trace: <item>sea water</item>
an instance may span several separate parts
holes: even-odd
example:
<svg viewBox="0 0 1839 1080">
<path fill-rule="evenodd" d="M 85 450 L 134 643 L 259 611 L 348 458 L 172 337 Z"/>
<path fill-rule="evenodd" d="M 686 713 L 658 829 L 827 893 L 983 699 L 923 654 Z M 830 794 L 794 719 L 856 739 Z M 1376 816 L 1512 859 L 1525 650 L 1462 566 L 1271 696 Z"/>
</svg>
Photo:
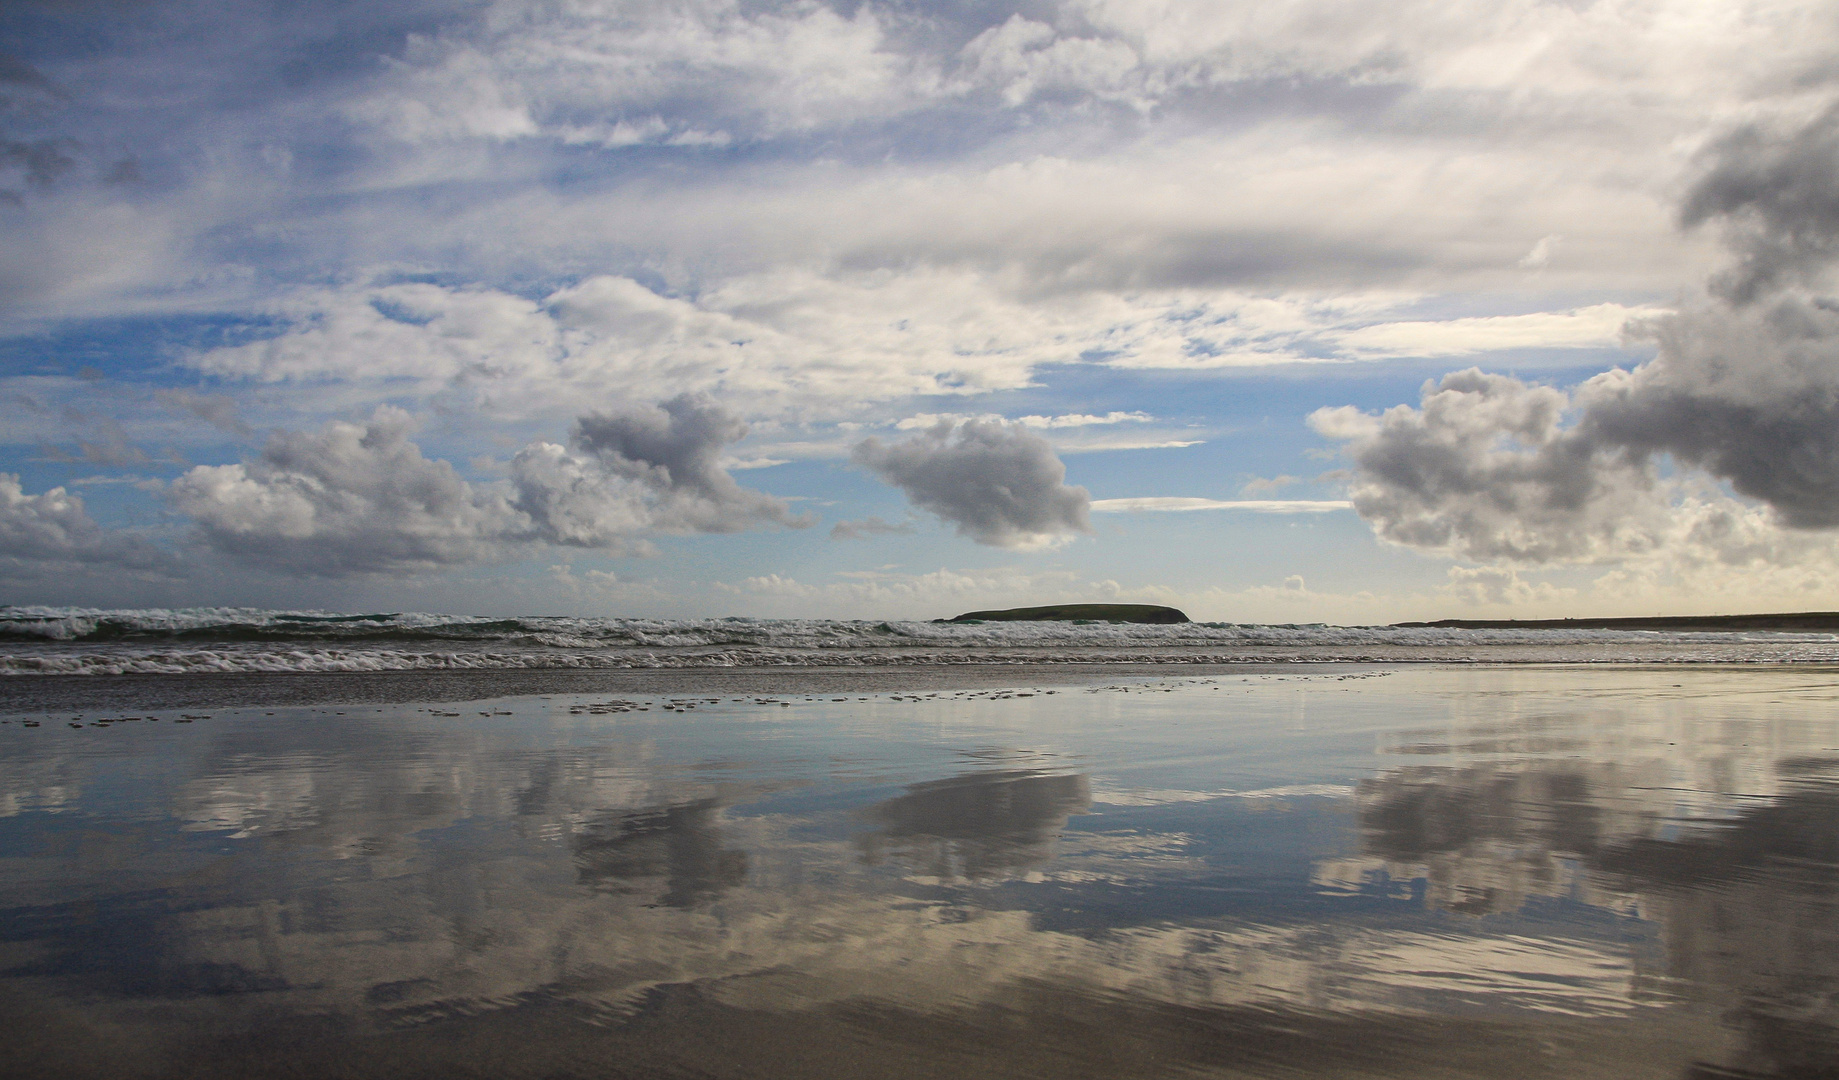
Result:
<svg viewBox="0 0 1839 1080">
<path fill-rule="evenodd" d="M 692 620 L 555 617 L 475 617 L 403 612 L 360 614 L 231 608 L 109 610 L 15 606 L 0 608 L 0 675 L 240 672 L 318 672 L 695 669 L 1154 663 L 1191 664 L 1286 662 L 1839 662 L 1839 634 L 1821 633 L 1512 629 L 1202 623 L 1138 625 L 1097 622 L 956 623 L 902 621 L 728 618 Z"/>
<path fill-rule="evenodd" d="M 1815 665 L 1314 665 L 1130 676 L 959 681 L 947 670 L 879 693 L 839 678 L 647 692 L 644 679 L 508 697 L 128 709 L 133 693 L 113 690 L 109 707 L 0 709 L 0 1072 L 23 1076 L 855 1077 L 860 1076 L 1812 1076 L 1839 1070 L 1839 669 Z"/>
</svg>

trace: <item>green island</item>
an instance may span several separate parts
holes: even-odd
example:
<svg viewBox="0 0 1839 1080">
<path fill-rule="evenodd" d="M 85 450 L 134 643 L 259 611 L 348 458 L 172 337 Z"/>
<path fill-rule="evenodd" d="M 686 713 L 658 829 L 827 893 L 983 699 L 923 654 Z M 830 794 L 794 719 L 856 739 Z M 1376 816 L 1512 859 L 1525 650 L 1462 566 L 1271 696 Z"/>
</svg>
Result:
<svg viewBox="0 0 1839 1080">
<path fill-rule="evenodd" d="M 1546 620 L 1485 620 L 1447 619 L 1430 622 L 1405 622 L 1392 625 L 1401 628 L 1513 629 L 1586 629 L 1665 630 L 1816 632 L 1839 630 L 1839 612 L 1799 612 L 1792 613 L 1694 616 L 1670 616 L 1560 619 Z"/>
<path fill-rule="evenodd" d="M 1154 605 L 1120 604 L 1068 604 L 968 612 L 949 619 L 939 619 L 934 622 L 961 623 L 995 621 L 1045 621 L 1114 622 L 1148 624 L 1177 624 L 1190 622 L 1188 616 L 1177 608 Z"/>
</svg>

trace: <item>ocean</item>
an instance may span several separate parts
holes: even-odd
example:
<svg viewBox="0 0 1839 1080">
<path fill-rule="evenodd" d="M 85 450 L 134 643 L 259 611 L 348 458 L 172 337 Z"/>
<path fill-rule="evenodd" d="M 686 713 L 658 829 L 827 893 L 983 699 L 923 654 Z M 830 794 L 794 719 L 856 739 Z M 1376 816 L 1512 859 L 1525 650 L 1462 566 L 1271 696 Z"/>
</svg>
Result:
<svg viewBox="0 0 1839 1080">
<path fill-rule="evenodd" d="M 117 1077 L 1541 1077 L 1792 1078 L 1839 1074 L 1839 659 L 1831 635 L 791 621 L 504 618 L 236 610 L 116 611 L 14 607 L 0 618 L 0 922 L 0 1076 Z"/>
<path fill-rule="evenodd" d="M 422 613 L 357 614 L 229 608 L 114 610 L 18 606 L 0 608 L 0 675 L 450 671 L 905 667 L 942 665 L 1217 664 L 1272 662 L 1627 663 L 1839 662 L 1839 634 L 1813 633 L 1521 629 L 1509 630 L 1210 623 L 1155 625 L 1050 622 L 1002 623 L 730 618 L 694 620 L 545 617 L 467 617 Z"/>
</svg>

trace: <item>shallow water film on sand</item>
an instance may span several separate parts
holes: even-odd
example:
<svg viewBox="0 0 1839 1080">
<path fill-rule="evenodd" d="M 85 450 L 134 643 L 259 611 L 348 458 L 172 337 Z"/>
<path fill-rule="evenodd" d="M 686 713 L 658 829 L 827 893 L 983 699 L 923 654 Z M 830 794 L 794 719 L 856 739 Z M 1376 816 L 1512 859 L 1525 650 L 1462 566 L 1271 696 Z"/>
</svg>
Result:
<svg viewBox="0 0 1839 1080">
<path fill-rule="evenodd" d="M 463 701 L 5 712 L 0 741 L 0 1073 L 10 1076 L 109 1077 L 1413 1076 L 1804 1077 L 1839 1071 L 1839 670 L 1822 667 L 1460 667 L 1296 667 L 963 688 L 938 678 L 912 689 L 777 692 L 588 690 Z"/>
</svg>

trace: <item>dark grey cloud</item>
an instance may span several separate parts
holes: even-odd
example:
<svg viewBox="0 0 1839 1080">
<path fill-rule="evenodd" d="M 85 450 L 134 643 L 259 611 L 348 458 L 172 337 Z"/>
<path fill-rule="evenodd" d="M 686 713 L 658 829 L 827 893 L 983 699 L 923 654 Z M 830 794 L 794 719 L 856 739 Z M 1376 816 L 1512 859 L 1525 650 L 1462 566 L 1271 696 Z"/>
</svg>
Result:
<svg viewBox="0 0 1839 1080">
<path fill-rule="evenodd" d="M 903 491 L 914 505 L 956 525 L 958 533 L 986 545 L 1016 548 L 1041 546 L 1077 533 L 1090 533 L 1088 491 L 1065 483 L 1065 468 L 1046 439 L 1019 424 L 988 420 L 967 420 L 957 425 L 945 421 L 910 439 L 888 445 L 872 437 L 852 448 L 851 459 Z"/>
<path fill-rule="evenodd" d="M 29 126 L 34 114 L 41 114 L 70 98 L 68 94 L 36 67 L 15 56 L 0 53 L 0 115 L 8 129 L 0 132 L 0 185 L 0 199 L 17 206 L 22 204 L 18 182 L 35 189 L 47 189 L 77 168 L 80 144 L 70 137 L 38 133 L 40 137 L 16 137 L 14 129 L 23 119 Z"/>
<path fill-rule="evenodd" d="M 746 435 L 748 425 L 710 399 L 686 393 L 654 407 L 613 414 L 592 414 L 578 419 L 570 445 L 593 459 L 610 474 L 637 482 L 657 495 L 652 527 L 664 531 L 735 532 L 757 524 L 801 525 L 809 523 L 792 514 L 784 500 L 742 487 L 719 465 L 723 450 Z"/>
<path fill-rule="evenodd" d="M 12 88 L 16 87 L 40 91 L 47 94 L 58 95 L 62 93 L 51 80 L 34 67 L 23 60 L 11 55 L 0 53 L 0 87 Z"/>
<path fill-rule="evenodd" d="M 77 162 L 70 152 L 73 148 L 66 140 L 42 139 L 30 141 L 0 141 L 0 170 L 17 170 L 29 184 L 38 187 L 47 187 L 76 167 Z"/>
<path fill-rule="evenodd" d="M 1839 302 L 1814 290 L 1839 257 L 1839 110 L 1829 110 L 1795 130 L 1746 127 L 1713 145 L 1704 174 L 1687 197 L 1681 219 L 1690 225 L 1717 221 L 1727 227 L 1736 264 L 1714 278 L 1708 298 L 1629 329 L 1657 345 L 1656 358 L 1631 370 L 1613 370 L 1588 380 L 1569 393 L 1471 369 L 1426 385 L 1418 409 L 1400 406 L 1375 417 L 1349 409 L 1321 410 L 1310 419 L 1318 431 L 1341 442 L 1354 467 L 1348 484 L 1356 509 L 1388 540 L 1477 559 L 1534 562 L 1619 558 L 1654 550 L 1667 542 L 1672 494 L 1660 481 L 1663 461 L 1702 471 L 1771 509 L 1779 525 L 1803 530 L 1839 528 Z"/>
<path fill-rule="evenodd" d="M 1785 526 L 1807 529 L 1839 528 L 1839 310 L 1829 300 L 1801 295 L 1779 295 L 1746 307 L 1705 306 L 1659 320 L 1648 329 L 1661 348 L 1656 360 L 1631 372 L 1610 372 L 1581 386 L 1576 397 L 1583 411 L 1578 437 L 1604 452 L 1651 459 L 1666 455 L 1727 481 L 1737 493 L 1769 504 Z"/>
<path fill-rule="evenodd" d="M 1687 194 L 1679 217 L 1689 227 L 1716 221 L 1724 223 L 1739 258 L 1736 266 L 1714 279 L 1714 289 L 1736 301 L 1749 302 L 1770 289 L 1828 270 L 1839 255 L 1839 106 L 1835 106 L 1803 126 L 1785 131 L 1763 124 L 1745 126 L 1712 143 L 1705 152 L 1706 169 Z"/>
</svg>

